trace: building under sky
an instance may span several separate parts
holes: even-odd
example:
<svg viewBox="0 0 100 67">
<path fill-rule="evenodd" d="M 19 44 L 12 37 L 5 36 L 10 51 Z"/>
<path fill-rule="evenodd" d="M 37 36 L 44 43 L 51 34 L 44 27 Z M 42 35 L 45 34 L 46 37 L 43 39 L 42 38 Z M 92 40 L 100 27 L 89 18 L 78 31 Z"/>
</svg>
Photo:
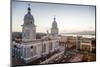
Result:
<svg viewBox="0 0 100 67">
<path fill-rule="evenodd" d="M 21 26 L 24 22 L 23 23 L 24 17 L 23 17 L 27 12 L 27 8 L 29 3 L 31 8 L 31 13 L 34 17 L 34 20 L 37 30 L 36 32 L 44 32 L 45 34 L 46 30 L 49 30 L 50 33 L 50 29 L 51 29 L 54 16 L 56 17 L 57 25 L 58 23 L 59 33 L 60 33 L 78 32 L 79 31 L 95 31 L 95 6 L 87 6 L 73 5 L 65 4 L 67 5 L 63 4 L 56 4 L 44 3 L 28 2 L 13 1 L 12 4 L 12 30 L 13 32 L 17 31 L 20 32 L 22 31 L 22 27 Z"/>
</svg>

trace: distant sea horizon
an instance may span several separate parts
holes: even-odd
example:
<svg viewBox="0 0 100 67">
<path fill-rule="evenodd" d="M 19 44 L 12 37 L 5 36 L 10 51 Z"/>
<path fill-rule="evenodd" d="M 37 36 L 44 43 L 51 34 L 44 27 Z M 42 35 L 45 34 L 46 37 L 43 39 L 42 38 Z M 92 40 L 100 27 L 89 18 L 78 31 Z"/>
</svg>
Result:
<svg viewBox="0 0 100 67">
<path fill-rule="evenodd" d="M 59 35 L 66 36 L 72 36 L 76 37 L 77 36 L 81 36 L 87 38 L 95 38 L 95 34 L 79 34 L 67 33 L 63 33 Z"/>
</svg>

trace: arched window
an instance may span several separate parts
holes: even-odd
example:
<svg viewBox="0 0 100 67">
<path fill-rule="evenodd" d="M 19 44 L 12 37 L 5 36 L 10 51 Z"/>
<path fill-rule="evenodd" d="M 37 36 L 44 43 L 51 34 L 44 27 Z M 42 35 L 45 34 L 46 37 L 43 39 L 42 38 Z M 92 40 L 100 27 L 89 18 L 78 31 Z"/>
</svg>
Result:
<svg viewBox="0 0 100 67">
<path fill-rule="evenodd" d="M 30 47 L 31 49 L 31 56 L 35 56 L 37 54 L 36 50 L 36 46 L 32 46 Z"/>
<path fill-rule="evenodd" d="M 32 49 L 33 49 L 33 46 L 29 47 Z"/>
<path fill-rule="evenodd" d="M 46 44 L 42 44 L 42 53 L 46 52 Z"/>
<path fill-rule="evenodd" d="M 50 42 L 49 46 L 49 50 L 52 50 L 52 43 Z"/>
<path fill-rule="evenodd" d="M 32 25 L 32 20 L 31 23 Z"/>
</svg>

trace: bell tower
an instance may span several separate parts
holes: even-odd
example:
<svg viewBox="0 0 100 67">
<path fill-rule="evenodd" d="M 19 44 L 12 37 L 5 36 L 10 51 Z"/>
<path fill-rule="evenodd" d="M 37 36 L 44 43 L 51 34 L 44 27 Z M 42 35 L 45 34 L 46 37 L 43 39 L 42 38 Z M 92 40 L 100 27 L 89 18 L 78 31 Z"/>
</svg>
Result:
<svg viewBox="0 0 100 67">
<path fill-rule="evenodd" d="M 23 27 L 22 30 L 22 41 L 26 42 L 29 41 L 34 41 L 32 40 L 36 39 L 36 27 L 34 23 L 34 18 L 31 13 L 30 3 L 29 5 L 28 3 L 28 10 L 27 8 L 28 11 L 26 15 L 24 17 L 24 24 L 21 26 Z"/>
<path fill-rule="evenodd" d="M 54 36 L 54 37 L 58 35 L 58 29 L 57 25 L 56 18 L 54 17 L 52 25 L 51 32 L 52 36 Z"/>
</svg>

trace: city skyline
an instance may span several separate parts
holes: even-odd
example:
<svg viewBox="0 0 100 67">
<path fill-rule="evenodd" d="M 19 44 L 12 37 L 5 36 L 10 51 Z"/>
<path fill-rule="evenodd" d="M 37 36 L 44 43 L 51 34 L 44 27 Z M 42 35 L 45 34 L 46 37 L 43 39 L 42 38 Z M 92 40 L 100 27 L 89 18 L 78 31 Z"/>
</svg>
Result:
<svg viewBox="0 0 100 67">
<path fill-rule="evenodd" d="M 73 5 L 65 4 L 67 5 L 61 4 L 55 4 L 51 3 L 53 4 L 43 3 L 39 3 L 25 2 L 21 2 L 13 1 L 12 4 L 13 5 L 12 8 L 12 31 L 14 32 L 18 31 L 16 32 L 21 32 L 22 30 L 21 24 L 22 26 L 24 22 L 24 20 L 23 22 L 24 17 L 27 12 L 28 4 L 30 4 L 31 11 L 31 15 L 32 14 L 34 18 L 37 31 L 38 32 L 43 32 L 43 33 L 47 31 L 48 29 L 50 33 L 50 31 L 52 24 L 54 16 L 56 17 L 57 25 L 58 23 L 59 32 L 62 33 L 78 32 L 81 31 L 95 31 L 95 6 L 85 6 Z"/>
</svg>

